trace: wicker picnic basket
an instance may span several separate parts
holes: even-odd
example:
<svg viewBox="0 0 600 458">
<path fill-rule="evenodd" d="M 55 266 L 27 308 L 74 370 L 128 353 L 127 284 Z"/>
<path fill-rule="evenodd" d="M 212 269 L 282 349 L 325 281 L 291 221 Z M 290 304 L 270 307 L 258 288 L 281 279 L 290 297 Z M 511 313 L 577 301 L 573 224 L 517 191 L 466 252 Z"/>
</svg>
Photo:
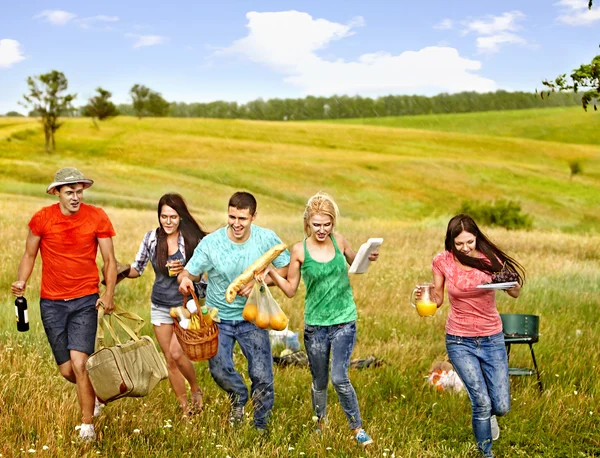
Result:
<svg viewBox="0 0 600 458">
<path fill-rule="evenodd" d="M 219 331 L 216 323 L 213 322 L 210 326 L 206 324 L 200 315 L 201 328 L 196 330 L 183 329 L 180 325 L 177 319 L 174 319 L 174 331 L 184 352 L 191 361 L 199 362 L 207 360 L 215 356 L 218 350 L 218 337 Z M 202 307 L 194 291 L 190 291 L 199 311 Z M 183 305 L 187 304 L 187 295 L 185 295 Z"/>
</svg>

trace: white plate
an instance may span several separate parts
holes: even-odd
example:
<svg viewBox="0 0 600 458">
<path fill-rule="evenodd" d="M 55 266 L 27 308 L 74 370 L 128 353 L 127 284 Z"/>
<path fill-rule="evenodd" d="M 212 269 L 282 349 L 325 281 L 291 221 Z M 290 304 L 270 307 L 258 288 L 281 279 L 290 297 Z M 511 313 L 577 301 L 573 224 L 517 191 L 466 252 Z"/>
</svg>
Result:
<svg viewBox="0 0 600 458">
<path fill-rule="evenodd" d="M 515 281 L 511 282 L 497 283 L 485 284 L 481 284 L 477 286 L 477 288 L 484 289 L 493 289 L 504 290 L 509 289 L 517 285 L 519 283 Z"/>
</svg>

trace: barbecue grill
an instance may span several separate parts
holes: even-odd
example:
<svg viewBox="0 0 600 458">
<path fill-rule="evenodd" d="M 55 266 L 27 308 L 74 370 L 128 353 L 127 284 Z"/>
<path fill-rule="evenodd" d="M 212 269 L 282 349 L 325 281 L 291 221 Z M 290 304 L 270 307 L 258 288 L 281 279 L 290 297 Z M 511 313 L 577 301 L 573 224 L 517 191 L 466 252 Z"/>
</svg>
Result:
<svg viewBox="0 0 600 458">
<path fill-rule="evenodd" d="M 539 317 L 535 315 L 519 314 L 500 314 L 503 326 L 503 330 L 507 352 L 507 358 L 510 358 L 511 345 L 516 344 L 528 344 L 529 346 L 534 368 L 513 368 L 509 367 L 509 375 L 520 376 L 530 376 L 534 374 L 537 376 L 537 381 L 540 391 L 544 391 L 534 352 L 533 344 L 538 342 L 539 338 Z"/>
</svg>

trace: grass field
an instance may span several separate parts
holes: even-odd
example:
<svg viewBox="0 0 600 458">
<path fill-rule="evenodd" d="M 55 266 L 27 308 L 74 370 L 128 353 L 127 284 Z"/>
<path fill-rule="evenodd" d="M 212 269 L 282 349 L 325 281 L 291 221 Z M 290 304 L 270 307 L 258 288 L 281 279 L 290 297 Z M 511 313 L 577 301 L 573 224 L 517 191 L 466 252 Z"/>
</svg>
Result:
<svg viewBox="0 0 600 458">
<path fill-rule="evenodd" d="M 477 457 L 470 425 L 470 405 L 464 395 L 437 392 L 425 382 L 431 363 L 444 357 L 444 326 L 448 303 L 432 319 L 421 319 L 407 301 L 414 283 L 429 279 L 431 256 L 442 250 L 445 224 L 465 198 L 488 200 L 501 197 L 516 199 L 535 220 L 531 232 L 487 228 L 487 234 L 527 267 L 527 284 L 516 302 L 497 292 L 499 312 L 540 315 L 541 341 L 534 346 L 545 389 L 540 395 L 533 377 L 512 378 L 512 411 L 500 421 L 502 433 L 493 450 L 501 457 L 600 457 L 598 353 L 600 290 L 600 149 L 596 140 L 575 144 L 550 136 L 543 141 L 518 136 L 518 122 L 513 122 L 512 136 L 491 135 L 512 117 L 499 112 L 487 132 L 469 133 L 439 130 L 373 126 L 178 119 L 114 118 L 95 129 L 89 120 L 68 120 L 57 136 L 57 152 L 45 155 L 40 125 L 29 120 L 0 118 L 0 304 L 0 454 L 5 458 L 28 453 L 56 457 L 282 456 Z M 237 189 L 251 190 L 259 200 L 258 224 L 274 229 L 288 245 L 302 238 L 302 211 L 305 200 L 320 189 L 333 194 L 342 212 L 339 229 L 356 248 L 369 237 L 384 236 L 380 260 L 364 275 L 351 278 L 360 315 L 355 359 L 374 355 L 387 361 L 383 367 L 350 371 L 366 426 L 376 443 L 365 451 L 353 445 L 334 391 L 330 388 L 328 428 L 322 440 L 314 436 L 309 397 L 310 374 L 306 368 L 275 368 L 276 401 L 269 437 L 257 437 L 248 422 L 236 431 L 227 427 L 227 400 L 211 379 L 205 362 L 195 366 L 206 395 L 206 410 L 190 422 L 180 420 L 177 404 L 166 381 L 145 399 L 123 399 L 108 406 L 96 425 L 102 439 L 92 446 L 79 445 L 73 428 L 78 423 L 75 390 L 58 375 L 41 324 L 38 307 L 40 260 L 28 285 L 31 331 L 25 334 L 16 333 L 9 287 L 22 252 L 29 218 L 38 209 L 55 201 L 43 193 L 57 168 L 73 164 L 97 181 L 86 193 L 86 201 L 104 206 L 116 229 L 115 247 L 118 260 L 131 263 L 144 232 L 156 226 L 155 203 L 165 191 L 181 192 L 206 228 L 213 230 L 225 223 L 227 198 Z M 152 273 L 147 271 L 141 279 L 118 284 L 115 301 L 148 319 Z M 274 291 L 295 330 L 302 330 L 302 291 L 291 301 Z M 517 366 L 531 365 L 528 348 L 513 347 L 511 362 Z M 584 159 L 584 173 L 569 181 L 568 159 Z M 568 123 L 575 119 L 558 109 L 548 111 Z M 236 361 L 244 370 L 244 359 L 236 352 Z M 150 324 L 143 331 L 153 335 Z"/>
<path fill-rule="evenodd" d="M 579 107 L 562 107 L 560 108 L 516 110 L 430 115 L 424 115 L 370 118 L 359 118 L 336 120 L 335 123 L 369 125 L 373 126 L 411 128 L 460 133 L 525 138 L 548 141 L 582 144 L 598 144 L 599 139 L 598 130 L 600 126 L 600 116 L 591 110 L 586 112 Z"/>
</svg>

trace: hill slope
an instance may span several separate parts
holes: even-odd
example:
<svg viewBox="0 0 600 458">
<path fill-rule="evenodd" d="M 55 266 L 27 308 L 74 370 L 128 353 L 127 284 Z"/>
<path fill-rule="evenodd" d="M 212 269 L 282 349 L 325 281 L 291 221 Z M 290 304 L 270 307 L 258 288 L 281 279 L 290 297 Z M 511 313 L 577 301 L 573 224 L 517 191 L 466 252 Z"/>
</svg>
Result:
<svg viewBox="0 0 600 458">
<path fill-rule="evenodd" d="M 119 117 L 102 123 L 97 131 L 88 119 L 68 119 L 57 135 L 58 152 L 50 154 L 43 153 L 43 137 L 39 124 L 26 119 L 7 118 L 0 120 L 0 193 L 41 196 L 57 168 L 69 165 L 76 166 L 95 179 L 97 184 L 87 193 L 88 201 L 114 206 L 153 209 L 161 194 L 171 191 L 181 192 L 199 211 L 222 211 L 228 197 L 234 190 L 247 189 L 258 195 L 262 209 L 296 215 L 309 196 L 322 189 L 336 198 L 347 218 L 410 222 L 450 217 L 465 199 L 490 200 L 504 198 L 519 200 L 525 212 L 534 215 L 534 226 L 545 229 L 586 230 L 600 227 L 597 209 L 600 205 L 600 147 L 437 131 L 316 123 L 293 123 L 228 120 Z M 570 181 L 567 162 L 573 159 L 583 159 L 584 174 Z M 502 112 L 494 115 L 511 120 L 511 113 Z"/>
<path fill-rule="evenodd" d="M 567 107 L 563 108 L 532 109 L 524 110 L 496 111 L 473 113 L 449 114 L 350 119 L 327 121 L 338 123 L 368 125 L 387 127 L 414 128 L 441 131 L 509 137 L 519 137 L 540 140 L 582 144 L 600 144 L 600 115 L 592 110 L 585 112 L 579 107 Z"/>
</svg>

